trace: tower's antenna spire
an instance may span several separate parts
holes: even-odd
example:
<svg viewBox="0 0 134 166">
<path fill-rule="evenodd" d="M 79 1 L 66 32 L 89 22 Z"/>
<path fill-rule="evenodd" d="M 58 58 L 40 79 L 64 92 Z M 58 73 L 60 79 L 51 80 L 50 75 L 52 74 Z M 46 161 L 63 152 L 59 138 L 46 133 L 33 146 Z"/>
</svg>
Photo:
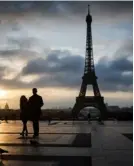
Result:
<svg viewBox="0 0 134 166">
<path fill-rule="evenodd" d="M 88 16 L 90 12 L 90 10 L 89 9 L 90 5 L 88 5 Z"/>
</svg>

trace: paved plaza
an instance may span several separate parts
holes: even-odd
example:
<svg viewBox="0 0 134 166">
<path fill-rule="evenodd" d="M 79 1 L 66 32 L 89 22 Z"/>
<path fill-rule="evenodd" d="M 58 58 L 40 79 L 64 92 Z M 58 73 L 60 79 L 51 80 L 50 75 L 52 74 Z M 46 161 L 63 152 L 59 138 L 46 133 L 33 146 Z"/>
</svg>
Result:
<svg viewBox="0 0 134 166">
<path fill-rule="evenodd" d="M 8 154 L 3 154 L 3 159 L 0 165 L 7 166 L 62 166 L 120 166 L 132 166 L 133 162 L 133 142 L 132 137 L 133 129 L 132 122 L 106 121 L 104 125 L 100 125 L 97 121 L 92 121 L 90 125 L 85 121 L 76 121 L 73 125 L 71 121 L 52 121 L 51 125 L 48 125 L 47 122 L 40 122 L 40 135 L 38 140 L 39 144 L 36 146 L 30 145 L 30 140 L 32 139 L 33 131 L 31 122 L 28 123 L 29 135 L 27 138 L 23 139 L 19 134 L 21 132 L 22 126 L 21 121 L 10 121 L 6 124 L 3 120 L 0 126 L 0 148 L 10 151 Z"/>
</svg>

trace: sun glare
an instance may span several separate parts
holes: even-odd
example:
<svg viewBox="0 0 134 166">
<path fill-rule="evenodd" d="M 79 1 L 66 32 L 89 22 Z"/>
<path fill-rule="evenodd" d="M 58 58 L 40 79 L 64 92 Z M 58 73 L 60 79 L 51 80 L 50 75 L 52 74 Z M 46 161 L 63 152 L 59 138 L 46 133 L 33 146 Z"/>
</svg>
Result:
<svg viewBox="0 0 134 166">
<path fill-rule="evenodd" d="M 3 97 L 5 97 L 7 93 L 5 90 L 0 89 L 0 98 Z"/>
</svg>

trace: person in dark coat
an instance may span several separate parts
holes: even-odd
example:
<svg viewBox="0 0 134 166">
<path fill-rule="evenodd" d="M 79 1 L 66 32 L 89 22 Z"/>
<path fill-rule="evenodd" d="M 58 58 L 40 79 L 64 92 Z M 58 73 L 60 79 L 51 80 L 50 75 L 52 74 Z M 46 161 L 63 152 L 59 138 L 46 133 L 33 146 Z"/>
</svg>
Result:
<svg viewBox="0 0 134 166">
<path fill-rule="evenodd" d="M 23 95 L 22 97 L 21 95 L 20 102 L 20 112 L 21 110 L 20 115 L 20 119 L 22 120 L 23 124 L 23 129 L 21 133 L 19 134 L 23 136 L 25 135 L 28 136 L 27 124 L 28 118 L 28 102 L 27 98 Z"/>
<path fill-rule="evenodd" d="M 30 115 L 31 118 L 29 119 L 31 119 L 33 123 L 33 127 L 34 133 L 33 137 L 38 137 L 39 135 L 39 121 L 41 114 L 41 108 L 44 104 L 43 103 L 42 97 L 38 95 L 37 94 L 37 90 L 38 89 L 34 88 L 31 90 L 33 91 L 33 95 L 29 98 L 29 106 L 31 114 Z"/>
<path fill-rule="evenodd" d="M 51 114 L 49 112 L 48 117 L 48 124 L 49 126 L 52 120 Z"/>
<path fill-rule="evenodd" d="M 88 121 L 90 124 L 90 120 L 91 116 L 90 113 L 88 113 Z"/>
</svg>

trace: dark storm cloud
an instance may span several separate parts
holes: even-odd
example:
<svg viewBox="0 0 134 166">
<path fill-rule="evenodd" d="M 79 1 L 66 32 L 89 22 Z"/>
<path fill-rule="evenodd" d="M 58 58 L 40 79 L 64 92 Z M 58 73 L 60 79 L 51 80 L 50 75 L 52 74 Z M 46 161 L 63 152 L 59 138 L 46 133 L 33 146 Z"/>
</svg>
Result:
<svg viewBox="0 0 134 166">
<path fill-rule="evenodd" d="M 9 58 L 15 59 L 16 57 L 22 59 L 28 59 L 26 60 L 31 59 L 34 57 L 32 56 L 36 57 L 36 52 L 30 51 L 31 50 L 17 49 L 9 49 L 11 50 L 4 49 L 6 50 L 2 49 L 4 50 L 0 50 L 0 58 L 2 58 L 9 59 L 7 58 L 11 59 Z"/>
<path fill-rule="evenodd" d="M 133 65 L 132 61 L 128 60 L 129 59 L 132 57 L 133 53 L 133 49 L 132 40 L 128 40 L 124 42 L 120 48 L 116 51 L 112 61 L 108 62 L 108 57 L 105 57 L 107 56 L 101 58 L 96 66 L 96 72 L 99 78 L 98 80 L 102 89 L 110 89 L 114 91 L 115 90 L 128 91 L 132 91 L 133 75 Z M 126 73 L 128 74 L 125 74 Z"/>
<path fill-rule="evenodd" d="M 79 73 L 84 67 L 83 64 L 84 59 L 81 56 L 73 55 L 68 51 L 64 51 L 56 50 L 58 51 L 53 51 L 47 55 L 46 59 L 40 58 L 33 60 L 29 62 L 28 62 L 27 66 L 23 69 L 23 74 L 32 74 L 43 73 L 45 72 L 51 74 L 51 73 L 68 72 L 74 73 L 77 72 Z"/>
<path fill-rule="evenodd" d="M 7 58 L 11 58 L 20 57 L 29 59 L 29 58 L 34 56 L 35 58 L 36 56 L 36 52 L 29 49 L 32 47 L 33 47 L 33 46 L 38 44 L 38 39 L 33 37 L 26 37 L 22 35 L 21 37 L 7 37 L 7 42 L 9 46 L 8 48 L 4 48 L 2 49 L 1 47 L 0 52 L 0 57 Z"/>
<path fill-rule="evenodd" d="M 80 87 L 81 81 L 81 76 L 83 75 L 84 65 L 84 58 L 80 56 L 75 56 L 71 54 L 59 51 L 54 51 L 47 56 L 46 59 L 41 58 L 30 61 L 29 61 L 27 65 L 23 68 L 22 75 L 41 74 L 41 75 L 40 79 L 35 82 L 34 83 L 34 84 L 39 86 L 40 87 L 50 86 L 55 87 L 63 87 L 76 88 Z M 123 57 L 115 59 L 109 62 L 108 61 L 104 56 L 95 67 L 96 67 L 96 71 L 101 89 L 111 91 L 131 91 L 132 89 L 132 72 L 133 66 L 132 62 L 127 59 L 127 58 Z M 128 74 L 124 74 L 124 72 L 129 72 Z"/>
<path fill-rule="evenodd" d="M 25 1 L 9 1 L 3 2 L 5 1 L 0 1 L 0 12 L 3 13 L 14 13 L 29 12 L 41 12 L 46 13 L 50 12 L 49 9 L 50 9 L 58 3 L 56 2 L 50 2 L 52 1 L 48 2 L 42 1 L 38 2 L 36 1 L 32 2 L 31 0 L 31 2 Z M 56 13 L 56 10 L 55 11 Z"/>
<path fill-rule="evenodd" d="M 103 61 L 98 62 L 98 65 L 96 65 L 96 71 L 97 75 L 99 78 L 98 80 L 102 89 L 111 90 L 116 91 L 114 90 L 128 91 L 132 91 L 132 87 L 133 75 L 133 66 L 132 62 L 124 58 L 120 58 L 115 60 L 114 60 L 111 62 L 104 63 L 104 60 L 102 64 L 101 62 Z M 128 74 L 123 74 L 126 72 Z"/>
<path fill-rule="evenodd" d="M 56 13 L 60 13 L 59 12 L 63 13 L 68 11 L 68 13 L 78 15 L 85 15 L 85 13 L 87 10 L 87 6 L 89 3 L 92 7 L 91 11 L 93 11 L 96 13 L 100 12 L 103 13 L 109 13 L 111 16 L 111 13 L 114 17 L 117 13 L 122 13 L 127 12 L 132 14 L 133 2 L 131 1 L 124 1 L 120 2 L 116 1 L 112 2 L 113 1 L 101 1 L 95 2 L 89 1 L 91 2 L 85 1 L 64 1 L 66 2 L 58 1 L 39 1 L 41 2 L 36 1 L 32 1 L 30 2 L 26 1 L 20 2 L 22 1 L 16 1 L 10 2 L 12 1 L 7 2 L 1 1 L 0 4 L 0 12 L 3 13 L 13 13 L 32 12 L 38 12 L 50 15 L 56 16 Z"/>
<path fill-rule="evenodd" d="M 117 69 L 117 71 L 131 71 L 132 72 L 133 65 L 132 62 L 131 62 L 124 57 L 122 58 L 121 56 L 121 58 L 113 60 L 111 64 L 110 63 L 111 69 L 115 70 L 113 69 Z"/>
<path fill-rule="evenodd" d="M 14 55 L 19 53 L 19 50 L 10 50 L 4 49 L 6 50 L 0 50 L 0 56 L 7 57 L 9 57 L 13 56 L 14 58 Z"/>
<path fill-rule="evenodd" d="M 102 1 L 98 2 L 100 1 L 95 2 L 91 1 L 90 2 L 86 1 L 82 2 L 84 1 L 76 1 L 78 2 L 73 1 L 71 2 L 64 2 L 58 3 L 62 6 L 63 4 L 63 7 L 68 9 L 71 12 L 77 15 L 82 14 L 86 15 L 85 14 L 86 11 L 87 13 L 87 7 L 90 3 L 90 8 L 91 12 L 94 11 L 94 13 L 99 13 L 97 12 L 105 13 L 109 13 L 113 15 L 118 13 L 129 12 L 127 13 L 132 12 L 132 8 L 133 8 L 132 2 L 122 1 L 123 2 L 113 1 L 115 2 L 111 1 Z"/>
</svg>

